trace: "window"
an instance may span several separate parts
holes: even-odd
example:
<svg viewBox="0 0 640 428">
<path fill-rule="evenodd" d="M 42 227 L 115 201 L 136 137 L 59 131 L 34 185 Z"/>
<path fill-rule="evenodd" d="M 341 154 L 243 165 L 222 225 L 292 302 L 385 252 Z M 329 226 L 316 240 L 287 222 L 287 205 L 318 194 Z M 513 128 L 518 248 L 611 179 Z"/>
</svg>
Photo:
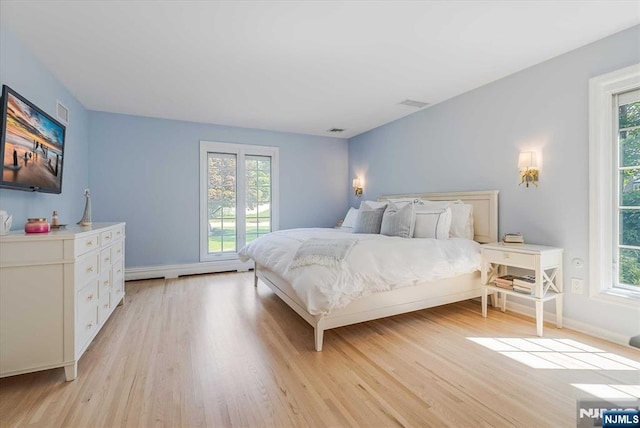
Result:
<svg viewBox="0 0 640 428">
<path fill-rule="evenodd" d="M 200 145 L 201 177 L 201 202 L 200 247 L 201 261 L 229 260 L 237 258 L 237 251 L 247 243 L 278 228 L 278 148 L 202 141 Z"/>
<path fill-rule="evenodd" d="M 614 102 L 617 140 L 615 158 L 616 181 L 614 191 L 616 212 L 613 217 L 619 222 L 614 227 L 616 241 L 613 256 L 614 275 L 617 282 L 612 285 L 622 288 L 632 290 L 640 290 L 640 89 L 631 91 L 616 95 Z"/>
<path fill-rule="evenodd" d="M 601 298 L 637 305 L 640 298 L 640 64 L 591 79 L 590 84 L 590 277 L 590 289 L 592 297 Z"/>
</svg>

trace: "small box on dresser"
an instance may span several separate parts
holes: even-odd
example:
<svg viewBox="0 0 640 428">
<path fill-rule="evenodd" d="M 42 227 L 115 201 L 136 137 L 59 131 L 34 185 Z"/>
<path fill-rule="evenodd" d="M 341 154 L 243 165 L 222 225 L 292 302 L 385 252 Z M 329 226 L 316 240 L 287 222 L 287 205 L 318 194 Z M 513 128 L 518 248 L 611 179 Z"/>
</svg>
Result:
<svg viewBox="0 0 640 428">
<path fill-rule="evenodd" d="M 75 226 L 55 231 L 45 235 L 28 235 L 21 231 L 0 236 L 0 377 L 8 376 L 64 366 L 67 381 L 76 379 L 78 361 L 117 305 L 124 301 L 124 255 L 125 223 L 95 223 L 90 226 Z"/>
</svg>

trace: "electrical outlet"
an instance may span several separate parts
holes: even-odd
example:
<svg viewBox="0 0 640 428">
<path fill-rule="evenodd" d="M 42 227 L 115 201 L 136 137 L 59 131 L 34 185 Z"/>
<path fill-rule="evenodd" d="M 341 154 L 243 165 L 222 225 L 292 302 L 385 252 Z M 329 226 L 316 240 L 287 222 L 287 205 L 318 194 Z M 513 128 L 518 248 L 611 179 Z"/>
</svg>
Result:
<svg viewBox="0 0 640 428">
<path fill-rule="evenodd" d="M 582 279 L 576 278 L 572 278 L 571 281 L 571 293 L 576 294 L 583 294 L 583 287 L 584 283 Z"/>
</svg>

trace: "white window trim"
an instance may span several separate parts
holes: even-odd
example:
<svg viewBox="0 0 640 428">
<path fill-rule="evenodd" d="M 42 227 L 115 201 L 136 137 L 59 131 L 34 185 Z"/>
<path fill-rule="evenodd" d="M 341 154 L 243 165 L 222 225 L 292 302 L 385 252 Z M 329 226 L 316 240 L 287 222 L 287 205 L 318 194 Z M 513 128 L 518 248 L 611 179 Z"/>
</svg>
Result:
<svg viewBox="0 0 640 428">
<path fill-rule="evenodd" d="M 271 231 L 279 230 L 279 147 L 250 145 L 235 143 L 226 143 L 207 141 L 200 141 L 200 222 L 199 226 L 200 240 L 200 262 L 208 262 L 238 260 L 237 252 L 220 254 L 209 254 L 208 249 L 208 215 L 207 211 L 208 183 L 208 165 L 207 161 L 209 152 L 228 153 L 236 155 L 238 159 L 236 183 L 237 190 L 237 212 L 245 213 L 245 164 L 239 161 L 246 155 L 270 156 L 272 168 L 271 175 L 272 184 L 271 197 Z M 238 251 L 243 243 L 245 223 L 237 221 L 237 237 L 236 248 Z"/>
<path fill-rule="evenodd" d="M 640 302 L 640 298 L 635 292 L 613 287 L 613 260 L 612 256 L 613 240 L 613 155 L 614 151 L 613 102 L 614 95 L 640 87 L 640 63 L 626 68 L 590 79 L 589 89 L 589 202 L 590 224 L 589 228 L 590 270 L 590 298 L 637 307 Z"/>
</svg>

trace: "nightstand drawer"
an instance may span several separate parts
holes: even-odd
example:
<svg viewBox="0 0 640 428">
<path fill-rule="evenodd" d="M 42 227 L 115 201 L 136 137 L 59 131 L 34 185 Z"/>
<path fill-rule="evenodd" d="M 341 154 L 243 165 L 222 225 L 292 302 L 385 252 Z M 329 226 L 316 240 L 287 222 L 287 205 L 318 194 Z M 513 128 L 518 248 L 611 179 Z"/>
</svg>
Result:
<svg viewBox="0 0 640 428">
<path fill-rule="evenodd" d="M 507 250 L 503 251 L 497 250 L 481 249 L 482 253 L 486 261 L 492 263 L 496 263 L 515 267 L 531 269 L 535 269 L 536 255 L 516 253 Z"/>
</svg>

